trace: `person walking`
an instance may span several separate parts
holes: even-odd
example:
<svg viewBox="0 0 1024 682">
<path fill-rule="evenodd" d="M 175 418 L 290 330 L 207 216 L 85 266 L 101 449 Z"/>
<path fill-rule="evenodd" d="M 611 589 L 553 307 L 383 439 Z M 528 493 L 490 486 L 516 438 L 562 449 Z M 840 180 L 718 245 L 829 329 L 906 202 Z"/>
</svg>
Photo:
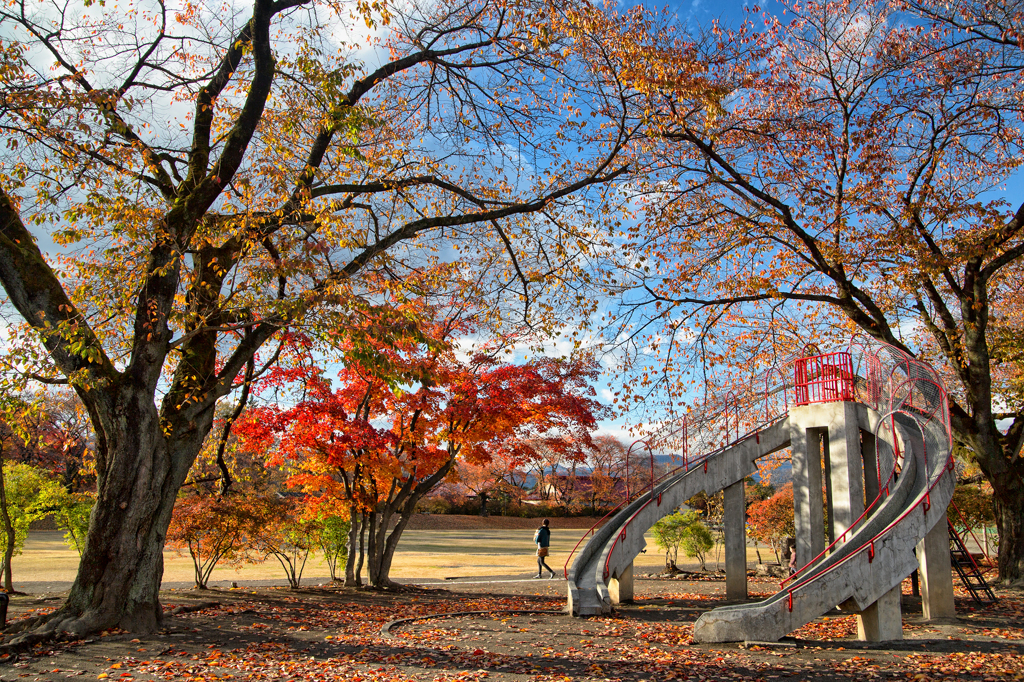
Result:
<svg viewBox="0 0 1024 682">
<path fill-rule="evenodd" d="M 546 563 L 545 558 L 549 555 L 550 535 L 549 520 L 545 518 L 542 523 L 541 527 L 537 529 L 534 536 L 534 540 L 537 545 L 537 553 L 538 573 L 534 578 L 542 578 L 545 569 L 550 573 L 549 578 L 553 578 L 555 573 Z"/>
</svg>

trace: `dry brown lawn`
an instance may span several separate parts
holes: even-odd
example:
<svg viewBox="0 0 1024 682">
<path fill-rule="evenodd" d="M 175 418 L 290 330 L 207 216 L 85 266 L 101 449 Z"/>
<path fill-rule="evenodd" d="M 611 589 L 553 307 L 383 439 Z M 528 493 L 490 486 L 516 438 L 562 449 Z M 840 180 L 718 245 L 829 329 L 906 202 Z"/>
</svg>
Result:
<svg viewBox="0 0 1024 682">
<path fill-rule="evenodd" d="M 516 519 L 436 516 L 417 518 L 404 533 L 394 559 L 391 576 L 400 583 L 461 577 L 529 576 L 537 572 L 532 537 L 537 519 Z M 61 533 L 57 531 L 32 531 L 21 556 L 13 561 L 15 588 L 31 593 L 65 590 L 74 579 L 78 563 L 78 555 L 63 543 Z M 212 574 L 210 585 L 226 586 L 233 582 L 269 581 L 285 585 L 284 572 L 275 558 L 237 567 L 227 565 L 218 566 Z M 570 553 L 593 523 L 593 519 L 552 519 L 552 553 L 547 563 L 560 573 Z M 194 581 L 191 557 L 168 550 L 165 554 L 164 586 L 182 587 Z M 635 573 L 659 573 L 664 565 L 664 556 L 648 534 L 648 550 L 635 561 Z M 303 575 L 303 584 L 314 585 L 329 581 L 330 573 L 321 556 L 314 554 L 309 559 Z M 680 568 L 696 570 L 696 564 L 681 557 Z M 750 562 L 757 560 L 752 549 L 748 553 Z M 713 553 L 708 568 L 716 566 Z M 768 559 L 769 551 L 762 550 L 762 556 Z"/>
</svg>

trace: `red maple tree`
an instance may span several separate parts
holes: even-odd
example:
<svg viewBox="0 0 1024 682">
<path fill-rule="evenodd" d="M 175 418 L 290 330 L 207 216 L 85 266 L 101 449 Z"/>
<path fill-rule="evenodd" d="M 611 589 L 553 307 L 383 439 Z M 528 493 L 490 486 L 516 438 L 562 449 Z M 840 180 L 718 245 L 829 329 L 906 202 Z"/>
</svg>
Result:
<svg viewBox="0 0 1024 682">
<path fill-rule="evenodd" d="M 410 306 L 407 318 L 420 321 L 397 334 L 393 326 L 367 318 L 366 334 L 353 334 L 343 347 L 345 367 L 338 373 L 337 389 L 323 369 L 307 362 L 273 374 L 278 389 L 296 390 L 294 403 L 252 409 L 238 430 L 246 447 L 272 451 L 271 461 L 293 468 L 288 482 L 308 494 L 310 513 L 321 511 L 323 506 L 343 511 L 351 520 L 345 584 L 361 584 L 361 564 L 366 559 L 369 584 L 380 589 L 390 586 L 389 571 L 396 546 L 420 499 L 448 477 L 458 459 L 480 465 L 499 457 L 506 461 L 525 461 L 554 450 L 583 461 L 601 408 L 589 383 L 597 376 L 592 359 L 538 359 L 519 365 L 503 364 L 483 353 L 467 359 L 459 356 L 453 341 L 472 330 L 472 321 L 457 315 L 425 315 Z M 402 314 L 402 306 L 392 306 L 387 315 Z"/>
</svg>

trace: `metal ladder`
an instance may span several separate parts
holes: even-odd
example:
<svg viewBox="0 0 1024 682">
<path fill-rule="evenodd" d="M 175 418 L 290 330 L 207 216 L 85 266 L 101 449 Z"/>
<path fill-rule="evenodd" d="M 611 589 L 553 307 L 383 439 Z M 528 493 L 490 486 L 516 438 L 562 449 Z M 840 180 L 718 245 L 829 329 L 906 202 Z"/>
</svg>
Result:
<svg viewBox="0 0 1024 682">
<path fill-rule="evenodd" d="M 971 595 L 976 603 L 996 602 L 997 598 L 981 572 L 976 562 L 967 549 L 960 535 L 956 530 L 952 522 L 947 519 L 950 539 L 950 553 L 951 563 L 959 576 L 961 583 Z"/>
</svg>

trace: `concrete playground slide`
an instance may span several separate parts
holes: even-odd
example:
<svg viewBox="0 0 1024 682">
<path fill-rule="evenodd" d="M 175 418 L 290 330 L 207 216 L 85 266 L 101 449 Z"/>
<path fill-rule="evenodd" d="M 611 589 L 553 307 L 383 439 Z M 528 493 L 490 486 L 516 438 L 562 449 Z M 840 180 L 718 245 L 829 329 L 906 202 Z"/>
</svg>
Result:
<svg viewBox="0 0 1024 682">
<path fill-rule="evenodd" d="M 801 570 L 794 580 L 778 593 L 761 602 L 721 607 L 703 614 L 694 625 L 694 639 L 707 642 L 755 640 L 775 641 L 837 606 L 860 613 L 897 590 L 902 580 L 918 567 L 913 549 L 937 523 L 942 523 L 953 489 L 952 476 L 948 475 L 949 440 L 940 422 L 917 420 L 911 411 L 903 410 L 892 415 L 904 449 L 901 472 L 888 482 L 887 491 L 845 538 Z M 600 529 L 577 556 L 568 574 L 569 608 L 573 616 L 607 614 L 619 600 L 620 583 L 632 580 L 632 562 L 645 545 L 644 534 L 654 523 L 701 490 L 711 494 L 735 484 L 756 471 L 755 460 L 790 445 L 793 431 L 803 427 L 786 416 L 721 450 L 688 465 L 687 469 L 656 485 L 653 491 L 633 501 Z M 883 479 L 894 466 L 893 443 L 879 437 L 878 451 Z M 881 417 L 873 410 L 858 403 L 856 410 L 860 429 L 874 430 Z"/>
<path fill-rule="evenodd" d="M 576 616 L 596 615 L 610 612 L 614 603 L 618 602 L 618 586 L 622 580 L 631 580 L 633 560 L 645 546 L 644 533 L 661 518 L 701 491 L 712 494 L 741 481 L 756 472 L 756 460 L 790 445 L 788 419 L 783 418 L 718 451 L 689 463 L 686 469 L 655 485 L 654 490 L 638 498 L 621 510 L 593 536 L 576 557 L 568 573 L 569 611 Z"/>
<path fill-rule="evenodd" d="M 898 601 L 901 581 L 919 567 L 913 549 L 937 523 L 945 524 L 945 512 L 952 496 L 954 481 L 948 473 L 949 449 L 947 435 L 938 422 L 921 423 L 908 412 L 895 414 L 895 421 L 905 448 L 902 470 L 887 496 L 844 543 L 836 545 L 830 553 L 807 566 L 782 591 L 758 603 L 720 607 L 701 615 L 693 627 L 696 641 L 715 642 L 754 640 L 775 641 L 822 615 L 836 606 L 854 612 L 864 612 L 889 594 Z"/>
</svg>

